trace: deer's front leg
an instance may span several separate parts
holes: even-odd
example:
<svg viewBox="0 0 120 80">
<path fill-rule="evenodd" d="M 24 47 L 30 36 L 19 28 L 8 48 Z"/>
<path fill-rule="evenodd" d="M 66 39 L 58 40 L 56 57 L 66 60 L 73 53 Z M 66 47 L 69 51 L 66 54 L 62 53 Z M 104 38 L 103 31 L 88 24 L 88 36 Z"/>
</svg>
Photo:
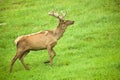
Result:
<svg viewBox="0 0 120 80">
<path fill-rule="evenodd" d="M 53 48 L 56 44 L 56 42 L 53 43 L 47 46 L 48 53 L 50 58 L 50 60 L 44 63 L 49 63 L 49 61 L 51 66 L 52 64 L 53 57 L 52 54 L 53 52 L 54 56 L 56 55 L 55 50 L 54 52 Z"/>
<path fill-rule="evenodd" d="M 50 60 L 47 62 L 45 63 L 49 63 L 49 61 L 51 66 L 52 64 L 52 53 L 51 55 L 52 49 L 50 45 L 47 47 L 49 58 L 50 56 Z"/>
<path fill-rule="evenodd" d="M 52 58 L 53 60 L 56 55 L 56 51 L 55 53 L 54 49 L 52 49 L 52 54 L 53 52 L 52 56 L 53 54 Z"/>
</svg>

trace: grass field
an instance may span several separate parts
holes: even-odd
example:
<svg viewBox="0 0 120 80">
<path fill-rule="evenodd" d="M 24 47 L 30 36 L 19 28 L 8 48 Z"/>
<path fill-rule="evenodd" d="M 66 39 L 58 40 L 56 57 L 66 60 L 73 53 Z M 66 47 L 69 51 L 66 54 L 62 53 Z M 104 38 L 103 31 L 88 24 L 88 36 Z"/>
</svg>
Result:
<svg viewBox="0 0 120 80">
<path fill-rule="evenodd" d="M 0 0 L 0 80 L 120 80 L 120 1 L 118 0 Z M 55 29 L 58 23 L 58 20 L 48 15 L 49 10 L 56 10 L 60 11 L 62 10 L 67 12 L 67 17 L 66 15 L 65 19 L 75 20 L 75 24 L 68 28 L 65 33 L 64 35 L 59 41 L 56 47 L 54 48 L 57 54 L 53 62 L 53 66 L 48 65 L 43 63 L 44 61 L 48 60 L 49 57 L 47 51 L 32 51 L 26 56 L 25 61 L 31 69 L 28 71 L 26 71 L 23 66 L 20 62 L 21 61 L 17 60 L 13 67 L 13 72 L 9 74 L 9 69 L 11 60 L 15 54 L 16 52 L 16 47 L 14 43 L 14 41 L 18 36 L 32 33 L 45 30 L 50 30 Z"/>
</svg>

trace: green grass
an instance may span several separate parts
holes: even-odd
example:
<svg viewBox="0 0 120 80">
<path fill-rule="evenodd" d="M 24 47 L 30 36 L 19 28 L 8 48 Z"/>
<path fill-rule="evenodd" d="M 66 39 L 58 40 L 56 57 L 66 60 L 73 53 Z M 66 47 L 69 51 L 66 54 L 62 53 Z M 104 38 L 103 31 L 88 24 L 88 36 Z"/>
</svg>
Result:
<svg viewBox="0 0 120 80">
<path fill-rule="evenodd" d="M 118 0 L 1 0 L 0 3 L 0 80 L 120 80 L 120 1 Z M 59 40 L 57 45 L 55 48 L 57 55 L 54 60 L 53 65 L 52 67 L 43 63 L 45 61 L 49 58 L 48 55 L 47 51 L 34 51 L 36 52 L 31 51 L 27 56 L 25 59 L 26 64 L 27 63 L 31 70 L 27 71 L 25 70 L 23 66 L 20 62 L 21 61 L 17 60 L 13 67 L 13 71 L 10 75 L 9 70 L 11 60 L 15 54 L 16 50 L 15 46 L 14 41 L 18 36 L 40 31 L 45 30 L 57 28 L 56 27 L 58 23 L 56 19 L 52 17 L 47 14 L 50 10 L 56 10 L 60 11 L 62 10 L 67 12 L 67 15 L 65 19 L 75 20 L 75 24 L 68 28 L 65 33 L 63 37 Z"/>
</svg>

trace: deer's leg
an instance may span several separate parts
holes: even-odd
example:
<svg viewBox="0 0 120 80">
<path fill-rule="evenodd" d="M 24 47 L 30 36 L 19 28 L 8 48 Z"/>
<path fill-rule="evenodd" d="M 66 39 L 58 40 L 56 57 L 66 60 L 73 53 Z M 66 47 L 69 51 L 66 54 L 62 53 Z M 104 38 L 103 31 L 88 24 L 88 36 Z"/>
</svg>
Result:
<svg viewBox="0 0 120 80">
<path fill-rule="evenodd" d="M 49 59 L 48 63 L 49 61 L 51 66 L 52 64 L 52 53 L 51 55 L 52 49 L 50 44 L 47 48 L 49 57 L 50 57 L 50 61 Z"/>
<path fill-rule="evenodd" d="M 55 42 L 51 43 L 51 44 L 47 46 L 48 53 L 50 58 L 50 60 L 45 62 L 45 63 L 49 63 L 50 61 L 50 65 L 52 65 L 52 61 L 54 57 L 56 54 L 54 50 L 53 49 L 53 48 L 56 44 L 58 42 Z M 52 54 L 51 53 L 53 53 L 53 57 Z"/>
<path fill-rule="evenodd" d="M 10 72 L 12 72 L 12 68 L 15 62 L 20 56 L 21 54 L 22 56 L 23 51 L 21 50 L 17 50 L 17 52 L 13 59 L 12 59 L 10 67 Z"/>
<path fill-rule="evenodd" d="M 29 68 L 24 62 L 24 60 L 25 56 L 31 51 L 25 51 L 19 58 L 19 59 L 23 65 L 26 70 L 29 70 Z"/>
<path fill-rule="evenodd" d="M 50 60 L 48 60 L 43 63 L 47 64 L 45 63 L 50 63 Z"/>
<path fill-rule="evenodd" d="M 56 55 L 56 53 L 52 48 L 51 50 L 51 54 L 50 54 L 52 57 L 52 61 L 53 59 Z M 48 60 L 43 63 L 50 63 L 50 60 Z M 52 55 L 52 53 L 53 53 L 53 54 Z"/>
<path fill-rule="evenodd" d="M 56 55 L 56 51 L 55 53 L 54 49 L 52 49 L 52 54 L 53 52 L 52 60 Z"/>
</svg>

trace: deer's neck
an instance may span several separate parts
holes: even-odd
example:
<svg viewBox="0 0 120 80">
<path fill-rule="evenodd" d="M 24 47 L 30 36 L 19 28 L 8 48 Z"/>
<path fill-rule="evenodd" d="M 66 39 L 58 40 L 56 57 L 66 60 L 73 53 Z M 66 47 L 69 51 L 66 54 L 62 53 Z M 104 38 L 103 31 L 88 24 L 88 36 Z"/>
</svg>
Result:
<svg viewBox="0 0 120 80">
<path fill-rule="evenodd" d="M 63 29 L 61 25 L 57 25 L 59 26 L 54 30 L 54 33 L 58 41 L 61 37 L 62 37 L 65 31 L 64 27 Z"/>
</svg>

